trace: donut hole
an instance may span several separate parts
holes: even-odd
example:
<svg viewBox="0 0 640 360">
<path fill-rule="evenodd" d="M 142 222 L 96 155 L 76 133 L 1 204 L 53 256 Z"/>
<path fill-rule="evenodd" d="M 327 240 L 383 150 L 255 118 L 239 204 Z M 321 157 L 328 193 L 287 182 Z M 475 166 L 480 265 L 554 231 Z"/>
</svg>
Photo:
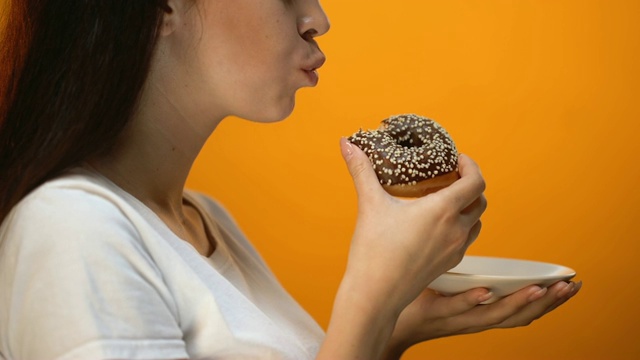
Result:
<svg viewBox="0 0 640 360">
<path fill-rule="evenodd" d="M 397 144 L 403 147 L 408 148 L 418 147 L 422 145 L 416 144 L 414 144 L 411 138 L 401 141 L 398 141 Z"/>
<path fill-rule="evenodd" d="M 378 129 L 366 131 L 360 130 L 349 137 L 349 141 L 363 150 L 369 158 L 380 183 L 391 195 L 403 197 L 416 197 L 423 196 L 432 191 L 447 186 L 458 178 L 457 167 L 457 150 L 448 133 L 438 124 L 432 120 L 414 115 L 410 114 L 394 116 L 384 120 Z"/>
<path fill-rule="evenodd" d="M 414 148 L 421 147 L 425 145 L 425 142 L 416 134 L 409 133 L 404 136 L 399 137 L 396 141 L 397 144 L 405 148 Z"/>
</svg>

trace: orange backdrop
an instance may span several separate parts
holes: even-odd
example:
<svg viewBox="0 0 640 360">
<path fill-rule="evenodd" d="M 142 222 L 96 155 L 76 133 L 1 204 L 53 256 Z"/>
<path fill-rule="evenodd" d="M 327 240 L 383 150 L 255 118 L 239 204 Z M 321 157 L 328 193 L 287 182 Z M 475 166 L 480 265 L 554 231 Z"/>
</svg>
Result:
<svg viewBox="0 0 640 360">
<path fill-rule="evenodd" d="M 236 119 L 226 120 L 211 138 L 197 162 L 188 185 L 217 197 L 229 208 L 289 291 L 325 327 L 328 322 L 333 298 L 343 270 L 355 217 L 355 193 L 339 152 L 338 139 L 361 127 L 372 128 L 388 115 L 411 111 L 437 119 L 450 131 L 461 150 L 480 163 L 488 184 L 489 209 L 483 219 L 483 232 L 469 253 L 546 261 L 574 267 L 585 284 L 581 294 L 565 306 L 528 327 L 438 340 L 417 346 L 408 352 L 405 359 L 640 359 L 640 345 L 636 331 L 640 316 L 636 258 L 639 254 L 640 170 L 635 161 L 640 150 L 638 136 L 640 81 L 640 2 L 633 0 L 407 0 L 401 1 L 323 0 L 334 27 L 320 42 L 330 61 L 321 70 L 320 87 L 300 91 L 296 111 L 287 121 L 263 126 Z"/>
<path fill-rule="evenodd" d="M 640 344 L 636 330 L 640 320 L 637 258 L 639 254 L 640 171 L 636 161 L 640 148 L 638 137 L 640 114 L 640 2 L 633 0 L 408 0 L 402 1 L 326 0 L 322 2 L 332 22 L 332 31 L 318 41 L 328 56 L 319 87 L 300 91 L 295 113 L 279 124 L 259 125 L 235 119 L 226 120 L 211 138 L 196 165 L 188 186 L 214 195 L 228 207 L 287 288 L 324 327 L 328 324 L 333 297 L 343 270 L 356 211 L 354 190 L 339 153 L 338 139 L 362 127 L 373 128 L 388 115 L 411 111 L 432 117 L 447 127 L 461 150 L 479 162 L 488 183 L 489 208 L 483 218 L 483 233 L 468 253 L 549 261 L 573 267 L 584 282 L 582 294 L 555 312 L 525 328 L 443 339 L 416 346 L 405 359 L 640 359 Z"/>
</svg>

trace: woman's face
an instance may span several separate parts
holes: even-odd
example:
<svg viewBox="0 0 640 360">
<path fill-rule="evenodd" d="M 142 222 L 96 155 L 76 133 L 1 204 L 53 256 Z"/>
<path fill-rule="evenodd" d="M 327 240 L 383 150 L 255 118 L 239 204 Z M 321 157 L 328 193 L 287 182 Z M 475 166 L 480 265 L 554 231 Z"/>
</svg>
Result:
<svg viewBox="0 0 640 360">
<path fill-rule="evenodd" d="M 315 70 L 321 66 L 325 59 L 314 38 L 327 32 L 329 28 L 328 20 L 317 0 L 199 0 L 188 6 L 189 0 L 173 2 L 175 14 L 170 14 L 176 23 L 168 54 L 171 59 L 172 73 L 180 81 L 189 94 L 189 105 L 198 107 L 197 111 L 208 113 L 220 112 L 223 116 L 232 115 L 251 120 L 264 122 L 281 120 L 290 114 L 294 106 L 296 91 L 302 87 L 316 85 L 318 76 Z"/>
</svg>

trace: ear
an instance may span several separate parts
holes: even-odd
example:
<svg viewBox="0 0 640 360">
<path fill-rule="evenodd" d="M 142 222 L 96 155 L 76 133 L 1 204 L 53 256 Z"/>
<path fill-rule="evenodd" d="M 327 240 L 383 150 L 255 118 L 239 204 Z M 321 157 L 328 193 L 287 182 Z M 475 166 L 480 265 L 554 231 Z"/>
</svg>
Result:
<svg viewBox="0 0 640 360">
<path fill-rule="evenodd" d="M 178 0 L 167 0 L 161 7 L 164 11 L 162 23 L 160 27 L 160 36 L 165 36 L 169 35 L 175 31 L 179 23 L 179 10 L 184 7 L 184 1 Z"/>
</svg>

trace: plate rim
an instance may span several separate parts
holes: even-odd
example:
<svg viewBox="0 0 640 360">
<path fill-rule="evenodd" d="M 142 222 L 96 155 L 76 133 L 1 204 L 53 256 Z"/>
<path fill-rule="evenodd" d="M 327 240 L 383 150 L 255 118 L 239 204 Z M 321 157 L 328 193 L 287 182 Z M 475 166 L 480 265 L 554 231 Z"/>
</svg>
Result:
<svg viewBox="0 0 640 360">
<path fill-rule="evenodd" d="M 528 279 L 539 279 L 543 280 L 552 279 L 569 279 L 576 276 L 576 271 L 572 268 L 562 265 L 547 262 L 524 259 L 489 256 L 470 255 L 466 255 L 461 262 L 466 258 L 472 258 L 491 259 L 504 261 L 523 262 L 533 263 L 553 266 L 565 272 L 556 274 L 544 275 L 519 276 L 499 275 L 492 275 L 472 274 L 452 271 L 450 270 L 441 275 L 448 275 L 456 277 L 465 277 L 470 278 L 474 277 L 479 278 L 512 280 L 521 279 L 523 280 Z"/>
</svg>

